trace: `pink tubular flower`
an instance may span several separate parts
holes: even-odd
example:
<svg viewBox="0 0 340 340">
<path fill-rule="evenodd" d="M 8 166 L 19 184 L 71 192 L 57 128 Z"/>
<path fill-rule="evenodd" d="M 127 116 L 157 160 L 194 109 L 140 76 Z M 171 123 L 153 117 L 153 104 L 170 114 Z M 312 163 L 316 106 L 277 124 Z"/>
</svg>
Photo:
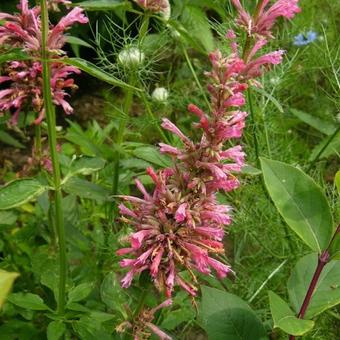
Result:
<svg viewBox="0 0 340 340">
<path fill-rule="evenodd" d="M 277 0 L 272 6 L 268 8 L 270 0 L 259 0 L 257 8 L 255 15 L 252 17 L 242 6 L 239 0 L 232 0 L 233 3 L 239 14 L 239 18 L 237 20 L 238 24 L 244 27 L 248 31 L 249 36 L 256 34 L 261 36 L 272 37 L 272 33 L 271 30 L 274 25 L 276 21 L 279 17 L 283 17 L 288 19 L 292 19 L 295 15 L 301 11 L 298 5 L 299 0 Z"/>
<path fill-rule="evenodd" d="M 40 9 L 39 5 L 30 9 L 27 0 L 21 0 L 18 8 L 21 13 L 14 15 L 9 15 L 5 13 L 0 13 L 0 19 L 5 21 L 4 25 L 0 27 L 0 43 L 4 49 L 16 47 L 23 49 L 31 59 L 22 61 L 13 61 L 5 64 L 3 70 L 4 75 L 0 78 L 0 82 L 9 89 L 6 93 L 2 92 L 0 99 L 0 115 L 7 111 L 13 112 L 11 123 L 16 124 L 21 111 L 25 109 L 33 109 L 37 114 L 36 124 L 40 124 L 44 117 L 44 107 L 42 91 L 42 67 L 41 62 L 33 60 L 40 57 L 41 49 L 41 30 Z M 68 95 L 67 90 L 77 88 L 71 76 L 80 73 L 78 68 L 71 66 L 67 66 L 59 62 L 55 61 L 51 63 L 51 85 L 53 100 L 54 104 L 62 107 L 65 113 L 69 114 L 73 113 L 73 109 L 65 99 Z M 84 15 L 82 9 L 75 7 L 69 14 L 62 18 L 58 24 L 50 29 L 48 40 L 48 48 L 51 56 L 55 60 L 65 53 L 61 49 L 65 43 L 65 39 L 64 32 L 77 22 L 84 23 L 89 21 Z M 49 3 L 54 4 L 60 3 L 67 4 L 69 1 L 55 0 Z"/>
</svg>

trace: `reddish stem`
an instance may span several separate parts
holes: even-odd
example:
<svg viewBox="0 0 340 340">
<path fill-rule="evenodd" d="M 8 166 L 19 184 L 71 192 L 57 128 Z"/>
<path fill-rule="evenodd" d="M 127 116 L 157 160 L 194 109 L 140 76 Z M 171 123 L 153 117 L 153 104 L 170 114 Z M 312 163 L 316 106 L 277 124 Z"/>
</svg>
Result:
<svg viewBox="0 0 340 340">
<path fill-rule="evenodd" d="M 330 248 L 336 237 L 340 232 L 340 225 L 339 225 L 336 230 L 330 243 L 327 249 L 319 256 L 318 260 L 318 264 L 308 289 L 304 300 L 300 310 L 297 317 L 300 319 L 303 319 L 307 309 L 309 305 L 315 289 L 321 274 L 325 266 L 329 261 L 330 256 L 328 251 Z M 295 336 L 291 335 L 290 334 L 289 339 L 290 340 L 295 340 Z"/>
</svg>

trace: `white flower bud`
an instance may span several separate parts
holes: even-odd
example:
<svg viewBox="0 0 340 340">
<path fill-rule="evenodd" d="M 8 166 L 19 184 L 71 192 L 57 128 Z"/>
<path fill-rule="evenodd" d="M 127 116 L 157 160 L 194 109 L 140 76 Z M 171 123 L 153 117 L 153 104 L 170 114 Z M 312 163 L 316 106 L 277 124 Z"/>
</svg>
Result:
<svg viewBox="0 0 340 340">
<path fill-rule="evenodd" d="M 143 63 L 145 59 L 145 55 L 141 50 L 136 47 L 128 47 L 121 51 L 118 56 L 118 59 L 121 64 L 127 67 L 130 67 L 137 66 Z"/>
<path fill-rule="evenodd" d="M 156 101 L 164 103 L 166 102 L 169 96 L 169 94 L 168 90 L 162 87 L 157 87 L 159 88 L 155 88 L 152 94 L 152 98 Z"/>
</svg>

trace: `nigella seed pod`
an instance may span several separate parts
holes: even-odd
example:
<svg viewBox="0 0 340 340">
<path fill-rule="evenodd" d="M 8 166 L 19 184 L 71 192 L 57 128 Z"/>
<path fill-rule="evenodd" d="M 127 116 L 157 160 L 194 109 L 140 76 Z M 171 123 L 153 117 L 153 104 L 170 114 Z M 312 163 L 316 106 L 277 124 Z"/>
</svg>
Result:
<svg viewBox="0 0 340 340">
<path fill-rule="evenodd" d="M 166 104 L 169 96 L 169 94 L 168 90 L 163 87 L 157 87 L 159 88 L 155 88 L 152 94 L 152 97 L 155 101 Z"/>
<path fill-rule="evenodd" d="M 131 67 L 135 68 L 142 64 L 144 64 L 143 63 L 145 59 L 145 54 L 139 48 L 135 47 L 127 47 L 120 52 L 118 56 L 118 60 L 120 64 L 127 68 Z"/>
</svg>

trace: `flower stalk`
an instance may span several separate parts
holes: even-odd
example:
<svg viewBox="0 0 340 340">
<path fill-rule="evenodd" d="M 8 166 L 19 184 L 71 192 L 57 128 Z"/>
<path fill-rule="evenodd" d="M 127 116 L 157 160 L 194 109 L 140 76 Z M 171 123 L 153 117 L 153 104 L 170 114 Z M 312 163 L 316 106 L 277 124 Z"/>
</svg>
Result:
<svg viewBox="0 0 340 340">
<path fill-rule="evenodd" d="M 62 204 L 61 179 L 61 175 L 57 149 L 56 124 L 55 108 L 52 101 L 51 82 L 51 73 L 49 57 L 49 51 L 47 46 L 47 42 L 49 30 L 49 20 L 47 2 L 46 0 L 41 0 L 42 37 L 42 48 L 41 52 L 42 56 L 43 80 L 43 90 L 44 106 L 48 130 L 48 137 L 52 163 L 53 175 L 54 196 L 55 212 L 55 224 L 57 232 L 59 249 L 59 285 L 57 307 L 57 311 L 60 315 L 64 314 L 65 308 L 65 294 L 66 288 L 67 266 L 65 232 L 63 211 Z"/>
<path fill-rule="evenodd" d="M 299 312 L 297 316 L 298 319 L 303 319 L 310 303 L 322 272 L 326 265 L 329 263 L 330 259 L 329 249 L 330 249 L 336 237 L 340 232 L 340 225 L 339 225 L 336 230 L 330 243 L 327 249 L 321 253 L 321 254 L 318 258 L 318 263 L 314 273 L 307 291 L 303 302 Z M 290 334 L 289 339 L 290 340 L 295 340 L 295 336 Z"/>
</svg>

